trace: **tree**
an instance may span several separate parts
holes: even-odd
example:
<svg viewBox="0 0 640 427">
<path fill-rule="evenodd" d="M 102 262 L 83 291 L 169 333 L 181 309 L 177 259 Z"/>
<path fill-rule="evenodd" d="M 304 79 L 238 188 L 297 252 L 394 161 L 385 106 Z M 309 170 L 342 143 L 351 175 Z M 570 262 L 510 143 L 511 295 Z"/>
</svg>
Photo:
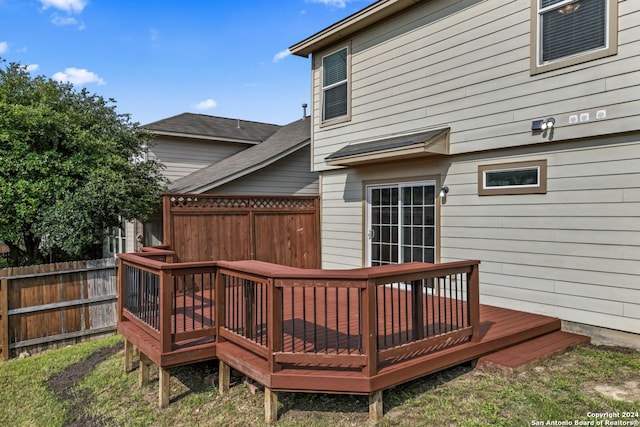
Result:
<svg viewBox="0 0 640 427">
<path fill-rule="evenodd" d="M 122 220 L 144 219 L 158 207 L 160 195 L 167 185 L 161 174 L 161 164 L 153 160 L 140 161 L 143 148 L 150 140 L 150 134 L 131 121 L 130 115 L 117 113 L 114 99 L 107 100 L 84 89 L 76 90 L 71 84 L 58 82 L 42 76 L 33 77 L 21 64 L 0 62 L 0 238 L 10 249 L 10 265 L 22 265 L 42 262 L 46 255 L 69 259 L 84 259 L 91 256 L 105 239 L 109 228 L 121 226 Z"/>
</svg>

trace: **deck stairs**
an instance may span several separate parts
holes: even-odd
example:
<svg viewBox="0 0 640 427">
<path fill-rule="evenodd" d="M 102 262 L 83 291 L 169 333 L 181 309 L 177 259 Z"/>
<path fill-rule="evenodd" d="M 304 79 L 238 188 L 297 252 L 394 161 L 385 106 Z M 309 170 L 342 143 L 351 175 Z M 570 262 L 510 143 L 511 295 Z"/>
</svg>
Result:
<svg viewBox="0 0 640 427">
<path fill-rule="evenodd" d="M 512 375 L 551 356 L 565 352 L 581 344 L 585 344 L 590 342 L 590 337 L 573 333 L 557 330 L 489 354 L 479 358 L 476 365 L 476 369 L 483 370 L 492 370 L 501 372 L 506 375 Z"/>
</svg>

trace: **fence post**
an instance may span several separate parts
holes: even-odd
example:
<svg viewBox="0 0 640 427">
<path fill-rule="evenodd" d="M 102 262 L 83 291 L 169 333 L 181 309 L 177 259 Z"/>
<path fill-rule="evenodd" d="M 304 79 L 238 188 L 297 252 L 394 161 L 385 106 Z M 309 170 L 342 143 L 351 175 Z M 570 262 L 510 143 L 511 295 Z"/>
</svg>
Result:
<svg viewBox="0 0 640 427">
<path fill-rule="evenodd" d="M 471 270 L 468 277 L 469 292 L 468 296 L 469 308 L 469 320 L 472 327 L 472 333 L 471 342 L 479 342 L 481 338 L 480 331 L 480 318 L 479 311 L 480 307 L 479 296 L 479 260 L 477 263 L 471 266 Z"/>
<path fill-rule="evenodd" d="M 173 239 L 173 218 L 171 214 L 171 196 L 165 194 L 162 199 L 163 230 L 163 244 L 171 248 L 174 244 Z M 170 263 L 175 261 L 173 256 L 168 256 L 166 262 Z"/>
<path fill-rule="evenodd" d="M 124 261 L 118 257 L 117 264 L 117 302 L 117 322 L 124 322 L 123 309 L 125 305 L 126 291 L 126 278 Z"/>
<path fill-rule="evenodd" d="M 370 377 L 377 374 L 377 328 L 376 315 L 377 311 L 376 302 L 376 294 L 377 286 L 373 280 L 368 280 L 366 287 L 362 289 L 362 304 L 361 308 L 362 330 L 363 352 L 366 357 L 366 365 L 363 369 L 363 373 Z"/>
<path fill-rule="evenodd" d="M 9 359 L 9 326 L 8 303 L 8 290 L 9 280 L 3 278 L 0 282 L 0 300 L 1 332 L 0 330 L 1 340 L 0 344 L 2 355 L 2 359 L 7 360 Z"/>
</svg>

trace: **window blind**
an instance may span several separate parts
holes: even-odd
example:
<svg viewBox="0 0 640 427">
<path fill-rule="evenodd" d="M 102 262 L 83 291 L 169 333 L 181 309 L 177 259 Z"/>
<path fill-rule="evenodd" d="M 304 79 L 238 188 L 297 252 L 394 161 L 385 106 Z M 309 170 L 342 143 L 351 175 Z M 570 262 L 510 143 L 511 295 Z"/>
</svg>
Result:
<svg viewBox="0 0 640 427">
<path fill-rule="evenodd" d="M 541 58 L 543 63 L 557 59 L 600 48 L 606 47 L 607 4 L 605 0 L 581 0 L 576 2 L 544 12 L 541 16 L 542 21 Z M 559 0 L 542 0 L 541 7 L 550 6 L 559 2 Z"/>
</svg>

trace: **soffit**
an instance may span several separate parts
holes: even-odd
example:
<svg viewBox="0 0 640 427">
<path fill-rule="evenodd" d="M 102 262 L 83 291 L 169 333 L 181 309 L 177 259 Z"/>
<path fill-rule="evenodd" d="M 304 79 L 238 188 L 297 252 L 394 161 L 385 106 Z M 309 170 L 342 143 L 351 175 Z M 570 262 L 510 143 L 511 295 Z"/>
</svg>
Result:
<svg viewBox="0 0 640 427">
<path fill-rule="evenodd" d="M 361 30 L 377 23 L 399 12 L 424 0 L 381 0 L 353 14 L 298 43 L 290 47 L 289 50 L 292 54 L 304 57 L 346 38 Z"/>
</svg>

